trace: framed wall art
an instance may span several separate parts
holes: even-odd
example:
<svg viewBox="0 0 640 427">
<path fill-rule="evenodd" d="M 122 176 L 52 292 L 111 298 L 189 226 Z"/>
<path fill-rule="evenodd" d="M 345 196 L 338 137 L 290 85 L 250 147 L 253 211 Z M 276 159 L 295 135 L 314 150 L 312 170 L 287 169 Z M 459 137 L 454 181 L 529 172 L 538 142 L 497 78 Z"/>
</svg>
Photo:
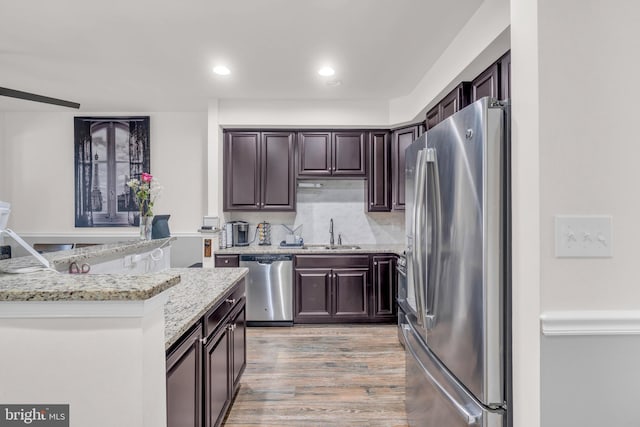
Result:
<svg viewBox="0 0 640 427">
<path fill-rule="evenodd" d="M 132 226 L 138 223 L 138 209 L 132 189 L 127 186 L 128 180 L 138 178 L 144 172 L 150 173 L 150 116 L 139 117 L 74 117 L 75 173 L 75 227 L 117 227 Z"/>
</svg>

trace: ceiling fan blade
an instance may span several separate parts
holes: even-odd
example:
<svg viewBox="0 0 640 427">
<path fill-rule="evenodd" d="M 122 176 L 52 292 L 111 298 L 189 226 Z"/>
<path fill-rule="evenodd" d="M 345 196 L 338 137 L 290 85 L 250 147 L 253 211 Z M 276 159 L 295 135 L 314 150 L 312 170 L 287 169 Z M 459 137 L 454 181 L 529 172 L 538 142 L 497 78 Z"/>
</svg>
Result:
<svg viewBox="0 0 640 427">
<path fill-rule="evenodd" d="M 61 106 L 78 109 L 80 108 L 80 104 L 74 102 L 58 99 L 21 91 L 0 87 L 0 96 L 4 96 L 37 102 Z"/>
</svg>

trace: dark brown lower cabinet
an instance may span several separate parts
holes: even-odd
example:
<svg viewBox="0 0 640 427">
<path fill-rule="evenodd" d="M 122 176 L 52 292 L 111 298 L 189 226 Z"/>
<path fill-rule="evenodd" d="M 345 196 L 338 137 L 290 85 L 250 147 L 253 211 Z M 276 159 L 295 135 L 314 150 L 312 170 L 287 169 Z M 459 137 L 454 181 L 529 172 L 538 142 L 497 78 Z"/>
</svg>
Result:
<svg viewBox="0 0 640 427">
<path fill-rule="evenodd" d="M 205 348 L 205 426 L 214 426 L 219 424 L 231 400 L 230 379 L 230 363 L 228 355 L 230 351 L 229 342 L 229 332 L 228 328 L 223 328 L 209 340 Z"/>
<path fill-rule="evenodd" d="M 335 319 L 343 320 L 363 318 L 367 318 L 369 314 L 368 293 L 368 276 L 369 272 L 368 268 L 346 268 L 333 270 L 333 304 L 334 310 L 332 314 Z"/>
<path fill-rule="evenodd" d="M 240 385 L 240 379 L 246 367 L 246 308 L 244 302 L 232 317 L 231 323 L 232 325 L 230 340 L 232 343 L 232 355 L 233 365 L 231 370 L 232 374 L 232 395 L 235 395 Z"/>
<path fill-rule="evenodd" d="M 345 255 L 341 256 L 327 255 L 297 255 L 295 259 L 294 279 L 295 285 L 294 323 L 333 323 L 353 321 L 367 321 L 369 314 L 369 300 L 368 296 L 369 280 L 368 255 Z"/>
<path fill-rule="evenodd" d="M 394 320 L 397 312 L 396 307 L 397 284 L 395 267 L 396 265 L 396 256 L 382 255 L 373 255 L 372 260 L 373 302 L 373 317 L 379 319 L 385 319 Z"/>
<path fill-rule="evenodd" d="M 246 340 L 245 305 L 244 300 L 241 305 L 235 309 L 228 324 L 218 330 L 207 343 L 205 349 L 205 364 L 204 368 L 205 380 L 205 427 L 212 427 L 220 425 L 239 386 L 240 377 L 246 366 Z"/>
<path fill-rule="evenodd" d="M 202 427 L 202 408 L 201 404 L 203 395 L 202 382 L 202 326 L 198 325 L 193 331 L 188 333 L 169 355 L 166 363 L 167 377 L 166 382 L 167 404 L 167 427 Z"/>
<path fill-rule="evenodd" d="M 331 296 L 333 283 L 332 278 L 332 270 L 319 268 L 307 269 L 301 268 L 295 270 L 295 278 L 296 298 L 294 322 L 301 323 L 309 322 L 310 323 L 328 321 L 332 319 L 332 311 Z"/>
<path fill-rule="evenodd" d="M 295 299 L 294 308 L 294 323 L 337 323 L 394 321 L 396 289 L 395 280 L 395 255 L 377 255 L 349 254 L 347 255 L 299 255 L 295 257 L 294 266 Z"/>
<path fill-rule="evenodd" d="M 215 427 L 221 424 L 240 385 L 240 378 L 246 366 L 246 352 L 245 289 L 243 280 L 231 290 L 197 322 L 195 327 L 173 346 L 167 354 L 167 427 Z"/>
</svg>

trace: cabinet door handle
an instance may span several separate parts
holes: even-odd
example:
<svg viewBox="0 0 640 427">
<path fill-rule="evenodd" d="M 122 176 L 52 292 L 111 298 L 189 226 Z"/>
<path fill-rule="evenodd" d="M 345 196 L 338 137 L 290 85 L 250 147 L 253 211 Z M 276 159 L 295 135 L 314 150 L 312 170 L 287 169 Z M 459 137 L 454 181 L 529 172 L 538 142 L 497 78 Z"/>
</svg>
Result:
<svg viewBox="0 0 640 427">
<path fill-rule="evenodd" d="M 227 299 L 224 301 L 230 304 L 234 304 L 236 303 L 236 299 Z"/>
<path fill-rule="evenodd" d="M 373 265 L 376 266 L 378 265 L 378 262 L 374 262 Z"/>
<path fill-rule="evenodd" d="M 224 260 L 224 263 L 227 264 L 229 263 L 229 260 Z"/>
</svg>

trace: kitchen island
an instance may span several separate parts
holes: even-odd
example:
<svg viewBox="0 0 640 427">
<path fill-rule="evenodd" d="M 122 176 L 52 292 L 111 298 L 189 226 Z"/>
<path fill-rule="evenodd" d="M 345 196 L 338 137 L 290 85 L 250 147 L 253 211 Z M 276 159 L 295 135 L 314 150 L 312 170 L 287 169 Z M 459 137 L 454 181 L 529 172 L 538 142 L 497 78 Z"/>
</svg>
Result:
<svg viewBox="0 0 640 427">
<path fill-rule="evenodd" d="M 71 426 L 166 426 L 166 350 L 209 309 L 217 304 L 246 274 L 246 269 L 230 269 L 223 271 L 192 269 L 166 269 L 156 272 L 144 270 L 163 259 L 167 261 L 170 238 L 146 242 L 127 242 L 46 254 L 52 269 L 20 274 L 0 273 L 0 338 L 2 345 L 0 356 L 0 401 L 4 404 L 69 404 Z M 37 266 L 32 257 L 0 261 L 0 270 L 13 270 Z M 67 274 L 74 261 L 76 266 L 90 265 L 91 274 Z M 112 268 L 119 264 L 120 273 L 100 272 L 100 266 Z"/>
</svg>

